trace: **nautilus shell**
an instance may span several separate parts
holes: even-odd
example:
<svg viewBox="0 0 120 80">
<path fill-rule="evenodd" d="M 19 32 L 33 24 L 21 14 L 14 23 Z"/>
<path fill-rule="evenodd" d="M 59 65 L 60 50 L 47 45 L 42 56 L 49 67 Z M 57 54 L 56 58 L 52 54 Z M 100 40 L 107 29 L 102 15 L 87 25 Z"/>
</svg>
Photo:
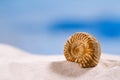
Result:
<svg viewBox="0 0 120 80">
<path fill-rule="evenodd" d="M 98 63 L 100 58 L 101 53 L 100 46 L 98 42 L 94 37 L 87 33 L 83 32 L 79 32 L 74 34 L 65 42 L 64 49 L 64 55 L 67 61 L 75 62 L 77 63 L 83 68 L 95 67 Z"/>
</svg>

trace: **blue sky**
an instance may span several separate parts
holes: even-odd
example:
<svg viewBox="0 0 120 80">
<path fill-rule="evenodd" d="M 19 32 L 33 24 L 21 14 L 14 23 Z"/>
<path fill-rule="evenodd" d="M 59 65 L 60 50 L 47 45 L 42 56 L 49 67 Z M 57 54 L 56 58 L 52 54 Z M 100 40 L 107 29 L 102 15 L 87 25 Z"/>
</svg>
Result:
<svg viewBox="0 0 120 80">
<path fill-rule="evenodd" d="M 63 52 L 63 45 L 66 40 L 72 33 L 80 31 L 85 31 L 92 34 L 97 38 L 98 38 L 101 43 L 102 48 L 102 52 L 112 53 L 119 54 L 120 52 L 118 48 L 119 48 L 120 32 L 120 4 L 119 6 L 120 1 L 118 0 L 102 0 L 98 1 L 94 0 L 74 0 L 76 1 L 70 0 L 0 0 L 0 43 L 4 43 L 12 45 L 32 53 L 45 54 L 62 54 Z"/>
</svg>

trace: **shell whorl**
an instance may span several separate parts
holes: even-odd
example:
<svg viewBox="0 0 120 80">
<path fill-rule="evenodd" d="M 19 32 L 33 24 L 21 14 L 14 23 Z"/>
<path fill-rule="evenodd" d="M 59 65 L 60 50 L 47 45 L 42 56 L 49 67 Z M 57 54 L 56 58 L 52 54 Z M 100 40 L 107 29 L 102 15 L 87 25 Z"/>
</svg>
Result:
<svg viewBox="0 0 120 80">
<path fill-rule="evenodd" d="M 97 65 L 99 61 L 101 53 L 100 48 L 100 46 L 98 42 L 94 37 L 87 33 L 83 32 L 79 32 L 74 34 L 66 41 L 66 42 L 64 46 L 64 55 L 67 61 L 71 61 L 74 62 L 79 63 L 81 67 L 86 68 L 93 67 Z"/>
</svg>

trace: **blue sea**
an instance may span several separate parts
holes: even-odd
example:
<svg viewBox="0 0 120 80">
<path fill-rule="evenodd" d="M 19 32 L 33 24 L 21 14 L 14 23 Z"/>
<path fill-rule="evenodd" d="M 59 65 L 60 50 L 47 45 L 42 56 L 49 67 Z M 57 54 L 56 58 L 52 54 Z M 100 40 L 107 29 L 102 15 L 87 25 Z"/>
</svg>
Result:
<svg viewBox="0 0 120 80">
<path fill-rule="evenodd" d="M 71 0 L 67 1 L 61 0 L 38 0 L 18 0 L 20 1 L 14 0 L 0 0 L 0 43 L 8 44 L 14 46 L 23 50 L 32 53 L 30 54 L 50 55 L 59 55 L 63 54 L 63 50 L 65 41 L 67 40 L 69 36 L 76 32 L 86 32 L 96 37 L 99 42 L 100 43 L 102 52 L 105 53 L 116 55 L 120 55 L 120 9 L 120 5 L 118 4 L 120 1 L 116 2 L 115 1 L 108 2 L 103 0 L 99 1 L 92 0 L 88 1 L 84 1 L 74 0 L 76 1 Z"/>
</svg>

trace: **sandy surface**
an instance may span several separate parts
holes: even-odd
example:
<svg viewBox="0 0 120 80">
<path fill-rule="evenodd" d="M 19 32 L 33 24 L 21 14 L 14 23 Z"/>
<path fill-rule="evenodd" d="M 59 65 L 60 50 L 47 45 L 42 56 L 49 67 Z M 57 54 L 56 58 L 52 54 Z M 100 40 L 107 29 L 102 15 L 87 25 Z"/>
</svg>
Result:
<svg viewBox="0 0 120 80">
<path fill-rule="evenodd" d="M 65 59 L 63 55 L 57 56 L 48 56 L 36 55 L 32 55 L 28 53 L 18 49 L 17 48 L 2 44 L 0 44 L 0 80 L 120 80 L 120 56 L 115 56 L 104 54 L 102 54 L 101 59 L 98 65 L 99 66 L 97 66 L 93 68 L 80 68 L 80 67 L 77 63 L 69 62 L 65 61 Z"/>
</svg>

